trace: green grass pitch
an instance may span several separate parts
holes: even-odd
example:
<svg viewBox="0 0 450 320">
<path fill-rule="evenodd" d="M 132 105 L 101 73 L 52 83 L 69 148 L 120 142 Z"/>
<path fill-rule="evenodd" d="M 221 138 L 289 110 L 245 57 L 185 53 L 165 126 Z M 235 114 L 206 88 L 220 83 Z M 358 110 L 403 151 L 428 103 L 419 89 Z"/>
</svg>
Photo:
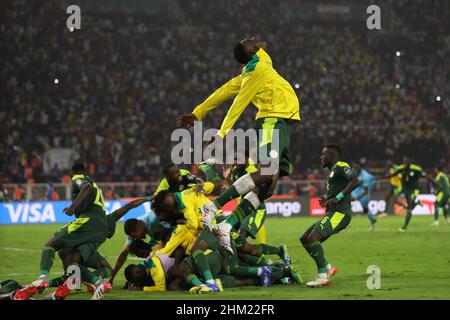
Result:
<svg viewBox="0 0 450 320">
<path fill-rule="evenodd" d="M 336 265 L 338 272 L 329 287 L 311 289 L 303 285 L 274 285 L 268 288 L 256 287 L 244 287 L 227 290 L 221 294 L 192 295 L 182 292 L 153 293 L 131 292 L 122 289 L 125 280 L 122 272 L 118 275 L 113 288 L 104 299 L 229 299 L 260 299 L 264 300 L 279 299 L 450 299 L 448 284 L 450 277 L 450 225 L 431 227 L 432 217 L 413 217 L 408 231 L 405 235 L 397 232 L 404 219 L 400 217 L 391 217 L 380 219 L 375 232 L 368 232 L 369 223 L 366 217 L 357 216 L 353 218 L 351 227 L 332 237 L 324 245 L 325 255 L 330 262 Z M 60 225 L 26 225 L 0 226 L 0 280 L 14 279 L 24 284 L 36 278 L 39 267 L 40 251 L 44 243 Z M 300 245 L 298 239 L 301 233 L 317 219 L 306 217 L 297 218 L 270 218 L 266 220 L 268 243 L 278 245 L 284 242 L 288 247 L 294 263 L 305 280 L 310 280 L 315 276 L 316 268 L 314 263 Z M 114 237 L 106 242 L 100 249 L 112 265 L 125 240 L 122 224 L 120 224 Z M 378 265 L 381 271 L 381 290 L 371 290 L 367 289 L 367 268 L 371 265 Z M 51 276 L 59 275 L 62 271 L 60 259 L 56 257 Z M 83 291 L 72 295 L 67 299 L 87 299 L 91 296 Z"/>
</svg>

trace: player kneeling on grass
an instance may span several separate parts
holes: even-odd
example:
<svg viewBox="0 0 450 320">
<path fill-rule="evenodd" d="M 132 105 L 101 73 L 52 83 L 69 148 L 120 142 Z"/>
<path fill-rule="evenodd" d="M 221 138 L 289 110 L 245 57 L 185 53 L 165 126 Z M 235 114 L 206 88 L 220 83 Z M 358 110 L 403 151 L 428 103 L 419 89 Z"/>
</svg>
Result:
<svg viewBox="0 0 450 320">
<path fill-rule="evenodd" d="M 14 300 L 27 300 L 35 294 L 48 288 L 48 274 L 53 264 L 55 253 L 64 248 L 78 248 L 82 245 L 91 243 L 92 247 L 98 248 L 107 238 L 109 227 L 106 217 L 102 191 L 90 177 L 86 175 L 86 167 L 82 164 L 74 164 L 72 167 L 72 197 L 73 201 L 69 207 L 64 209 L 65 213 L 70 216 L 75 215 L 75 220 L 59 229 L 45 245 L 42 252 L 40 267 L 40 276 L 34 282 L 15 293 Z M 79 253 L 87 260 L 92 252 L 91 250 Z"/>
<path fill-rule="evenodd" d="M 112 285 L 107 279 L 111 277 L 113 270 L 106 259 L 99 253 L 96 246 L 90 243 L 86 243 L 76 248 L 64 248 L 58 251 L 59 256 L 63 262 L 65 274 L 70 266 L 75 266 L 79 268 L 81 279 L 88 287 L 88 291 L 93 294 L 92 300 L 100 300 L 108 292 Z M 110 214 L 106 217 L 109 228 L 107 237 L 112 238 L 115 232 L 117 222 L 126 214 L 131 210 L 145 203 L 150 198 L 139 198 L 128 203 Z M 46 299 L 55 300 L 61 300 L 66 298 L 72 291 L 66 275 L 62 276 L 48 281 L 49 287 L 57 287 L 56 291 L 46 297 Z M 89 267 L 95 270 L 92 273 L 89 269 Z"/>
<path fill-rule="evenodd" d="M 330 277 L 336 273 L 336 268 L 332 266 L 325 258 L 323 249 L 321 244 L 331 236 L 339 232 L 347 227 L 351 220 L 351 192 L 361 184 L 354 170 L 345 162 L 340 161 L 341 155 L 341 150 L 339 146 L 335 144 L 329 144 L 322 150 L 321 161 L 322 168 L 328 168 L 330 171 L 327 181 L 327 195 L 319 201 L 320 205 L 326 208 L 326 216 L 306 230 L 300 239 L 302 244 L 305 249 L 314 260 L 318 269 L 318 275 L 316 279 L 307 283 L 307 287 L 318 287 L 330 285 Z"/>
</svg>

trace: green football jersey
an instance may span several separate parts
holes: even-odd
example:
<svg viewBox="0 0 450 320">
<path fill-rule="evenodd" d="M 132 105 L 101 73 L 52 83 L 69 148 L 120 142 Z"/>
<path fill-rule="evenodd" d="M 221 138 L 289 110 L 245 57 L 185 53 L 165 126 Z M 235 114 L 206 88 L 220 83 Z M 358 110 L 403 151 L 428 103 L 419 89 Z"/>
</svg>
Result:
<svg viewBox="0 0 450 320">
<path fill-rule="evenodd" d="M 402 186 L 404 190 L 411 190 L 409 191 L 420 189 L 419 186 L 419 179 L 424 176 L 425 176 L 425 174 L 421 167 L 417 165 L 412 164 L 408 167 L 403 166 L 405 165 L 400 165 L 397 170 L 396 173 L 400 173 L 403 175 L 401 176 L 402 182 Z"/>
<path fill-rule="evenodd" d="M 76 199 L 80 192 L 82 187 L 87 184 L 94 188 L 95 192 L 84 201 L 76 210 L 75 215 L 77 217 L 84 213 L 90 212 L 94 213 L 95 212 L 105 215 L 105 211 L 104 198 L 101 190 L 96 184 L 93 179 L 88 176 L 84 175 L 74 175 L 72 178 L 72 201 Z"/>
<path fill-rule="evenodd" d="M 199 170 L 203 172 L 207 181 L 211 182 L 214 181 L 222 180 L 220 176 L 215 169 L 214 166 L 209 164 L 204 163 L 198 165 Z"/>
<path fill-rule="evenodd" d="M 450 184 L 448 176 L 443 172 L 442 171 L 438 173 L 435 179 L 435 180 L 439 187 L 439 192 L 442 192 L 447 195 L 450 194 Z"/>
<path fill-rule="evenodd" d="M 339 161 L 333 166 L 327 179 L 327 188 L 326 199 L 330 199 L 336 197 L 339 193 L 343 191 L 348 184 L 351 179 L 356 175 L 355 171 L 351 168 L 349 164 L 345 162 Z M 348 194 L 339 202 L 337 206 L 333 211 L 337 211 L 346 214 L 351 214 L 351 194 Z"/>
</svg>

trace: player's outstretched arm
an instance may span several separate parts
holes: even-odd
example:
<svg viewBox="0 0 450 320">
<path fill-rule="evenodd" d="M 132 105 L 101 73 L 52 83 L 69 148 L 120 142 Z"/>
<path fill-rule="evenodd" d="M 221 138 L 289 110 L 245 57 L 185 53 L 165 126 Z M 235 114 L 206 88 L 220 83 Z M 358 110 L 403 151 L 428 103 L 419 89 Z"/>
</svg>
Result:
<svg viewBox="0 0 450 320">
<path fill-rule="evenodd" d="M 224 138 L 230 129 L 232 129 L 235 123 L 238 119 L 242 113 L 250 103 L 256 95 L 260 89 L 266 82 L 265 73 L 264 69 L 260 69 L 256 68 L 255 70 L 249 73 L 243 78 L 241 87 L 238 93 L 226 115 L 223 121 L 220 129 L 217 135 Z"/>
<path fill-rule="evenodd" d="M 111 285 L 112 285 L 115 277 L 125 262 L 127 258 L 130 251 L 129 252 L 129 248 L 128 244 L 125 244 L 125 245 L 117 258 L 115 264 L 110 280 Z"/>
<path fill-rule="evenodd" d="M 178 127 L 189 127 L 193 125 L 195 121 L 200 121 L 212 110 L 226 101 L 236 96 L 239 92 L 241 86 L 242 80 L 242 76 L 240 75 L 233 78 L 223 85 L 213 93 L 203 102 L 194 109 L 192 113 L 183 115 L 177 118 L 176 123 Z"/>
<path fill-rule="evenodd" d="M 111 214 L 114 214 L 116 217 L 116 221 L 120 220 L 121 218 L 131 210 L 139 206 L 148 201 L 150 201 L 150 197 L 142 197 L 129 202 L 120 208 L 116 210 Z"/>
</svg>

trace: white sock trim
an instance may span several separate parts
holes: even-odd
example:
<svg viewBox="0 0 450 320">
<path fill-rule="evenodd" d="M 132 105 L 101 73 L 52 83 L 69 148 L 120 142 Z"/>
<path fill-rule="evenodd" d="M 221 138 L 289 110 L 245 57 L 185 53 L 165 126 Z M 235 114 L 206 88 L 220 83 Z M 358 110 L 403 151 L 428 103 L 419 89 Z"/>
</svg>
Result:
<svg viewBox="0 0 450 320">
<path fill-rule="evenodd" d="M 235 181 L 233 185 L 236 189 L 239 195 L 243 195 L 254 189 L 256 187 L 254 182 L 250 174 L 246 174 Z"/>
<path fill-rule="evenodd" d="M 248 200 L 251 203 L 255 210 L 259 207 L 260 203 L 260 201 L 256 193 L 254 192 L 249 192 L 249 193 L 245 195 L 244 199 Z"/>
</svg>

